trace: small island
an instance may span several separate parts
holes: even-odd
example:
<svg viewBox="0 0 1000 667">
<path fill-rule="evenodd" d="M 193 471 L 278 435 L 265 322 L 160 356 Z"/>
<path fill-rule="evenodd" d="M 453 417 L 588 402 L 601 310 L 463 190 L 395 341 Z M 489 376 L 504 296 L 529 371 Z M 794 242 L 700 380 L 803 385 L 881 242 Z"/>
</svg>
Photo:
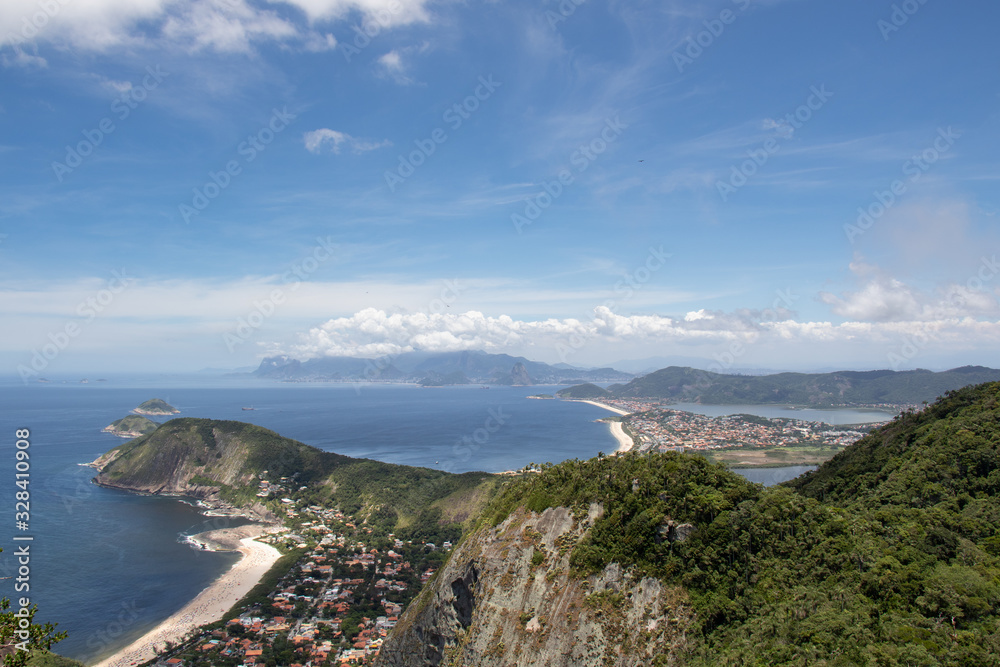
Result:
<svg viewBox="0 0 1000 667">
<path fill-rule="evenodd" d="M 134 438 L 142 436 L 152 432 L 158 428 L 159 424 L 143 416 L 135 415 L 130 415 L 118 420 L 117 420 L 103 429 L 104 432 L 108 432 L 120 437 L 129 438 Z"/>
<path fill-rule="evenodd" d="M 133 413 L 141 415 L 148 415 L 159 416 L 179 414 L 181 412 L 161 399 L 155 398 L 143 403 L 136 408 L 132 410 Z"/>
<path fill-rule="evenodd" d="M 534 395 L 531 395 L 526 398 L 533 399 L 537 399 L 546 400 L 553 399 L 554 401 L 554 396 L 550 394 L 538 394 Z"/>
</svg>

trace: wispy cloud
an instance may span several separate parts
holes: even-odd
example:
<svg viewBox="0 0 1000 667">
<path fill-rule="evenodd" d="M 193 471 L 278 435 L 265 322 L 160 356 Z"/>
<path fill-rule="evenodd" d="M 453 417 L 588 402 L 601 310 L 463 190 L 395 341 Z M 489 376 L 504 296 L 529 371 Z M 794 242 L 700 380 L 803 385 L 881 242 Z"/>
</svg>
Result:
<svg viewBox="0 0 1000 667">
<path fill-rule="evenodd" d="M 327 128 L 322 128 L 304 133 L 304 143 L 307 150 L 312 153 L 319 154 L 326 152 L 339 154 L 344 146 L 348 147 L 353 154 L 360 154 L 381 148 L 391 146 L 392 142 L 387 139 L 379 141 L 366 140 L 353 137 L 345 133 Z"/>
</svg>

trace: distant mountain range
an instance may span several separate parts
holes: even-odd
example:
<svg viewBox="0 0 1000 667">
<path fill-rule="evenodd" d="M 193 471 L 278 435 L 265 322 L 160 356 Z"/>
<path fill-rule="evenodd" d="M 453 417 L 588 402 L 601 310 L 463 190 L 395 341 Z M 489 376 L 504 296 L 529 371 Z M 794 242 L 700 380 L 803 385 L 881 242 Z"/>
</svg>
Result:
<svg viewBox="0 0 1000 667">
<path fill-rule="evenodd" d="M 593 398 L 608 397 L 631 398 L 660 398 L 674 401 L 708 404 L 789 404 L 807 406 L 875 405 L 879 404 L 910 405 L 933 400 L 949 391 L 975 384 L 1000 380 L 1000 370 L 977 366 L 966 366 L 940 372 L 919 369 L 911 371 L 841 371 L 821 374 L 783 373 L 761 376 L 724 375 L 687 367 L 672 366 L 632 380 L 626 384 L 611 385 L 605 390 L 587 384 L 560 391 L 558 395 L 565 398 Z"/>
<path fill-rule="evenodd" d="M 414 382 L 429 386 L 469 384 L 502 385 L 566 384 L 588 382 L 627 382 L 635 376 L 611 368 L 579 369 L 563 364 L 551 365 L 505 354 L 490 354 L 479 350 L 436 354 L 416 352 L 378 359 L 365 359 L 350 357 L 326 357 L 300 361 L 284 356 L 265 358 L 255 372 L 254 376 L 291 381 L 369 381 Z"/>
</svg>

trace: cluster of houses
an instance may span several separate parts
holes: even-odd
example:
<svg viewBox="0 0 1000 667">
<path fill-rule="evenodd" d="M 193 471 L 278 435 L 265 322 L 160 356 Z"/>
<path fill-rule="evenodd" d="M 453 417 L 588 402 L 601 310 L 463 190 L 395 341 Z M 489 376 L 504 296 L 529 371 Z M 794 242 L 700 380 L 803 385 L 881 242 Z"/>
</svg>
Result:
<svg viewBox="0 0 1000 667">
<path fill-rule="evenodd" d="M 303 555 L 267 596 L 268 603 L 254 606 L 222 626 L 205 632 L 160 657 L 159 667 L 193 667 L 203 665 L 225 665 L 231 667 L 256 667 L 271 664 L 305 667 L 369 665 L 409 601 L 435 572 L 425 556 L 439 550 L 434 544 L 413 544 L 388 536 L 392 548 L 370 546 L 371 528 L 356 525 L 339 510 L 312 505 L 295 510 L 294 532 L 278 533 L 261 539 L 288 547 L 304 547 Z"/>
<path fill-rule="evenodd" d="M 855 442 L 865 434 L 867 430 L 837 427 L 823 423 L 781 418 L 768 419 L 738 415 L 714 417 L 663 408 L 651 408 L 645 405 L 645 409 L 629 415 L 624 421 L 636 438 L 638 451 L 664 451 L 688 449 L 698 450 L 737 447 L 776 447 L 797 445 L 846 446 Z"/>
</svg>

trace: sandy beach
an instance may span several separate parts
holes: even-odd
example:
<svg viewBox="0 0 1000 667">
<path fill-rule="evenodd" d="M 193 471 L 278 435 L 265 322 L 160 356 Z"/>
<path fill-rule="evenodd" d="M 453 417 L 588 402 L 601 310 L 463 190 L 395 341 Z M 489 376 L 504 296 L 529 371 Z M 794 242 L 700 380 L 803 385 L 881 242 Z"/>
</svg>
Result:
<svg viewBox="0 0 1000 667">
<path fill-rule="evenodd" d="M 205 533 L 194 537 L 200 542 L 214 547 L 239 550 L 242 555 L 240 560 L 184 607 L 146 634 L 111 656 L 97 663 L 95 667 L 128 667 L 134 664 L 140 664 L 156 657 L 156 648 L 162 649 L 168 641 L 176 643 L 200 626 L 218 620 L 253 588 L 281 555 L 274 547 L 258 542 L 254 538 L 276 529 L 268 526 L 251 525 Z"/>
<path fill-rule="evenodd" d="M 625 433 L 622 422 L 609 422 L 610 429 L 612 434 L 618 442 L 618 447 L 615 454 L 620 454 L 630 451 L 634 445 L 633 439 Z M 630 414 L 629 412 L 600 402 L 589 400 L 581 400 L 580 402 L 586 403 L 614 412 L 619 415 L 624 416 Z"/>
<path fill-rule="evenodd" d="M 581 400 L 578 402 L 581 402 L 593 405 L 616 413 L 617 414 L 623 416 L 630 414 L 630 413 L 624 410 L 606 404 L 591 400 Z"/>
<path fill-rule="evenodd" d="M 620 454 L 630 451 L 634 445 L 634 440 L 629 435 L 625 433 L 622 422 L 610 422 L 611 432 L 616 439 L 619 445 L 616 454 Z"/>
</svg>

